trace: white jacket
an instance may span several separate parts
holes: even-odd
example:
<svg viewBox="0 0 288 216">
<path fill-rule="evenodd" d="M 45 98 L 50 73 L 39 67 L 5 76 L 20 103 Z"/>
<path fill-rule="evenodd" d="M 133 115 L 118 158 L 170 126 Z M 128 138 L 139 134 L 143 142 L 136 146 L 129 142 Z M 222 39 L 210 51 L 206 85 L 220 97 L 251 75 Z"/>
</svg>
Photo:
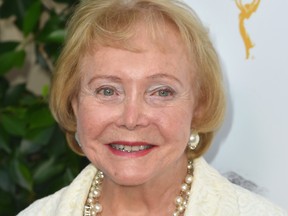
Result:
<svg viewBox="0 0 288 216">
<path fill-rule="evenodd" d="M 203 158 L 199 158 L 194 161 L 194 175 L 188 207 L 185 212 L 185 216 L 288 216 L 287 212 L 279 208 L 263 198 L 247 190 L 233 184 L 219 174 L 215 169 L 208 165 Z M 91 184 L 93 178 L 97 170 L 94 166 L 90 164 L 78 175 L 70 185 L 60 190 L 54 194 L 39 200 L 30 205 L 29 207 L 18 214 L 18 216 L 82 216 L 84 206 Z"/>
</svg>

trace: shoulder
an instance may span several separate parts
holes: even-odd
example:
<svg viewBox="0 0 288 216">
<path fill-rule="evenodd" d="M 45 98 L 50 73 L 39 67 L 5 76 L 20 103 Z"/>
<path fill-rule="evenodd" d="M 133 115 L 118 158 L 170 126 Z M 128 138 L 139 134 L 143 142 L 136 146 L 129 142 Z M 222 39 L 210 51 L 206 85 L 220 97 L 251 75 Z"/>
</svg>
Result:
<svg viewBox="0 0 288 216">
<path fill-rule="evenodd" d="M 41 215 L 45 216 L 52 215 L 53 215 L 54 209 L 61 198 L 66 189 L 66 187 L 65 187 L 53 194 L 38 200 L 33 203 L 25 209 L 18 214 L 18 216 L 22 216 Z"/>
<path fill-rule="evenodd" d="M 278 207 L 262 197 L 249 191 L 230 182 L 211 166 L 207 164 L 203 158 L 195 159 L 194 166 L 194 179 L 191 191 L 191 198 L 188 206 L 195 215 L 212 215 L 223 216 L 227 215 L 248 216 L 288 216 L 287 212 Z"/>
<path fill-rule="evenodd" d="M 93 178 L 97 170 L 94 166 L 90 164 L 84 169 L 81 172 L 71 183 L 69 186 L 65 187 L 51 195 L 38 200 L 33 203 L 27 208 L 19 213 L 18 216 L 31 216 L 31 215 L 35 216 L 39 215 L 44 216 L 53 216 L 76 215 L 80 215 L 83 211 L 84 204 Z"/>
</svg>

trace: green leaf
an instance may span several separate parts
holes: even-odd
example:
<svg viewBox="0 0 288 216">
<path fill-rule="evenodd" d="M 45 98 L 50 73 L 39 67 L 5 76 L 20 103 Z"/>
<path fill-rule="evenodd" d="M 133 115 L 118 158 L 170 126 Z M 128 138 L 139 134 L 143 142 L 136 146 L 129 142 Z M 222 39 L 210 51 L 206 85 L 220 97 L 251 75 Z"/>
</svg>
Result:
<svg viewBox="0 0 288 216">
<path fill-rule="evenodd" d="M 24 7 L 22 4 L 20 5 L 17 4 L 18 1 L 16 0 L 4 0 L 3 3 L 0 8 L 0 17 L 3 18 L 7 18 L 14 14 L 15 14 L 18 18 L 19 14 L 23 13 L 23 9 L 19 9 Z"/>
<path fill-rule="evenodd" d="M 41 128 L 37 129 L 28 131 L 28 133 L 26 137 L 26 139 L 22 140 L 20 147 L 20 152 L 24 154 L 29 154 L 34 153 L 37 151 L 42 151 L 43 153 L 44 149 L 43 146 L 47 145 L 51 139 L 54 129 L 55 126 L 51 127 L 42 129 L 44 128 Z"/>
<path fill-rule="evenodd" d="M 0 71 L 0 75 L 2 75 L 9 71 L 10 70 L 15 67 L 20 67 L 23 65 L 25 58 L 25 51 L 23 50 L 19 51 L 12 51 L 5 53 L 1 55 L 0 56 L 0 66 L 1 64 Z"/>
<path fill-rule="evenodd" d="M 20 99 L 21 100 L 23 97 L 24 93 L 26 93 L 26 88 L 25 84 L 20 84 L 10 87 L 6 93 L 4 100 L 5 105 L 8 106 L 13 106 L 18 105 Z"/>
<path fill-rule="evenodd" d="M 55 163 L 55 159 L 56 158 L 52 157 L 51 158 L 39 165 L 35 171 L 33 177 L 35 181 L 36 184 L 42 183 L 47 180 L 48 180 L 54 176 L 61 173 L 65 169 L 64 164 Z"/>
<path fill-rule="evenodd" d="M 22 187 L 26 189 L 31 192 L 32 192 L 33 179 L 28 167 L 23 163 L 22 163 L 15 158 L 14 157 L 13 164 L 13 169 L 16 179 L 15 179 L 18 184 Z"/>
<path fill-rule="evenodd" d="M 6 93 L 9 87 L 9 83 L 5 78 L 0 76 L 0 107 L 3 107 L 4 99 Z"/>
<path fill-rule="evenodd" d="M 16 16 L 16 22 L 15 22 L 18 28 L 21 28 L 23 24 L 23 20 L 25 12 L 30 6 L 34 1 L 35 0 L 4 0 L 2 5 L 0 8 L 0 18 L 7 18 L 12 16 Z"/>
<path fill-rule="evenodd" d="M 61 47 L 62 46 L 58 43 L 49 43 L 49 44 L 47 43 L 45 47 L 45 49 L 46 53 L 50 56 L 50 60 L 53 62 L 55 62 L 58 58 L 60 53 Z"/>
<path fill-rule="evenodd" d="M 53 141 L 47 150 L 49 155 L 53 155 L 56 157 L 62 157 L 60 156 L 67 153 L 72 150 L 69 149 L 67 152 L 68 146 L 67 148 L 67 144 L 64 133 L 63 132 L 59 127 L 57 124 L 53 133 L 51 137 L 51 141 L 52 139 Z"/>
<path fill-rule="evenodd" d="M 0 42 L 0 54 L 11 51 L 15 50 L 15 49 L 18 45 L 19 43 L 18 42 L 8 41 L 6 42 Z"/>
<path fill-rule="evenodd" d="M 6 153 L 10 154 L 12 151 L 10 147 L 9 146 L 9 137 L 7 133 L 1 128 L 3 127 L 0 127 L 0 149 L 3 149 Z"/>
<path fill-rule="evenodd" d="M 42 96 L 45 98 L 47 98 L 49 94 L 49 86 L 48 85 L 44 85 L 42 89 Z"/>
<path fill-rule="evenodd" d="M 64 42 L 65 34 L 66 36 L 66 31 L 62 29 L 61 29 L 54 31 L 49 34 L 45 39 L 45 40 L 43 41 L 48 42 L 63 43 Z"/>
<path fill-rule="evenodd" d="M 15 115 L 10 115 L 2 113 L 0 117 L 1 118 L 1 122 L 0 122 L 4 129 L 10 134 L 18 136 L 24 136 L 26 132 L 26 125 L 22 118 L 20 117 L 22 116 L 17 116 L 17 112 L 16 111 Z M 19 112 L 18 114 L 20 114 Z"/>
<path fill-rule="evenodd" d="M 23 97 L 23 94 L 19 102 L 20 106 L 25 106 L 32 107 L 37 105 L 43 103 L 43 99 L 42 98 L 31 93 L 32 94 L 28 93 L 30 94 L 25 94 Z"/>
<path fill-rule="evenodd" d="M 48 127 L 54 124 L 55 122 L 47 105 L 43 107 L 36 109 L 38 110 L 33 110 L 33 111 L 28 113 L 29 129 L 33 129 L 38 128 Z"/>
<path fill-rule="evenodd" d="M 0 203 L 0 208 L 1 216 L 10 216 L 15 215 L 15 209 L 14 211 L 15 201 L 13 199 L 13 194 L 6 192 L 0 190 L 0 198 L 1 196 Z"/>
<path fill-rule="evenodd" d="M 52 11 L 50 14 L 50 19 L 48 19 L 44 25 L 44 26 L 36 36 L 36 41 L 40 42 L 44 42 L 45 44 L 46 37 L 52 33 L 52 32 L 63 29 L 65 28 L 65 24 L 67 19 L 64 19 L 61 15 L 57 14 Z"/>
<path fill-rule="evenodd" d="M 26 36 L 31 32 L 33 31 L 37 24 L 40 18 L 41 12 L 41 2 L 39 1 L 37 1 L 33 3 L 26 12 L 24 17 L 23 26 L 23 31 L 25 36 Z"/>
<path fill-rule="evenodd" d="M 2 189 L 4 191 L 8 192 L 10 191 L 12 182 L 11 181 L 9 178 L 8 172 L 6 170 L 2 169 L 0 171 L 0 180 L 1 178 L 0 185 L 0 189 Z"/>
</svg>

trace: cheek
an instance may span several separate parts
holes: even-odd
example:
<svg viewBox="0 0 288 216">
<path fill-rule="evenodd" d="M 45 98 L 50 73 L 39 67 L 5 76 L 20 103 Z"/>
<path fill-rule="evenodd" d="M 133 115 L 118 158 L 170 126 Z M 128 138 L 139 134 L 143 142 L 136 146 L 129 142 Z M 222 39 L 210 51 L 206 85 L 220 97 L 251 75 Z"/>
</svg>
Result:
<svg viewBox="0 0 288 216">
<path fill-rule="evenodd" d="M 94 139 L 100 134 L 104 127 L 107 121 L 107 117 L 110 114 L 106 113 L 105 114 L 105 109 L 102 109 L 98 106 L 94 106 L 92 103 L 91 105 L 87 104 L 80 104 L 78 111 L 77 124 L 77 130 L 80 136 L 82 135 L 83 140 L 84 139 Z"/>
<path fill-rule="evenodd" d="M 167 140 L 166 141 L 170 140 L 175 142 L 186 143 L 190 135 L 191 127 L 191 123 L 193 115 L 192 114 L 192 108 L 191 110 L 190 108 L 191 112 L 187 112 L 190 110 L 182 106 L 183 107 L 179 106 L 176 107 L 168 107 L 164 108 L 161 112 L 158 113 L 156 121 L 158 122 L 158 124 Z"/>
</svg>

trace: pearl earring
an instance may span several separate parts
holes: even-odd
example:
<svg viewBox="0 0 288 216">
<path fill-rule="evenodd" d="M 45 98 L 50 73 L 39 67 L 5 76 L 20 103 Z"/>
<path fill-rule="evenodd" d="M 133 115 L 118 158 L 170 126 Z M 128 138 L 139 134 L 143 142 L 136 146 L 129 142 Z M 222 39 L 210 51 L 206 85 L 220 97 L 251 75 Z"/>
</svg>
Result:
<svg viewBox="0 0 288 216">
<path fill-rule="evenodd" d="M 190 150 L 195 150 L 197 147 L 199 143 L 200 139 L 199 134 L 194 132 L 194 133 L 191 134 L 189 139 L 188 146 Z"/>
<path fill-rule="evenodd" d="M 77 132 L 75 132 L 75 139 L 77 143 L 80 147 L 82 147 L 79 140 Z"/>
</svg>

